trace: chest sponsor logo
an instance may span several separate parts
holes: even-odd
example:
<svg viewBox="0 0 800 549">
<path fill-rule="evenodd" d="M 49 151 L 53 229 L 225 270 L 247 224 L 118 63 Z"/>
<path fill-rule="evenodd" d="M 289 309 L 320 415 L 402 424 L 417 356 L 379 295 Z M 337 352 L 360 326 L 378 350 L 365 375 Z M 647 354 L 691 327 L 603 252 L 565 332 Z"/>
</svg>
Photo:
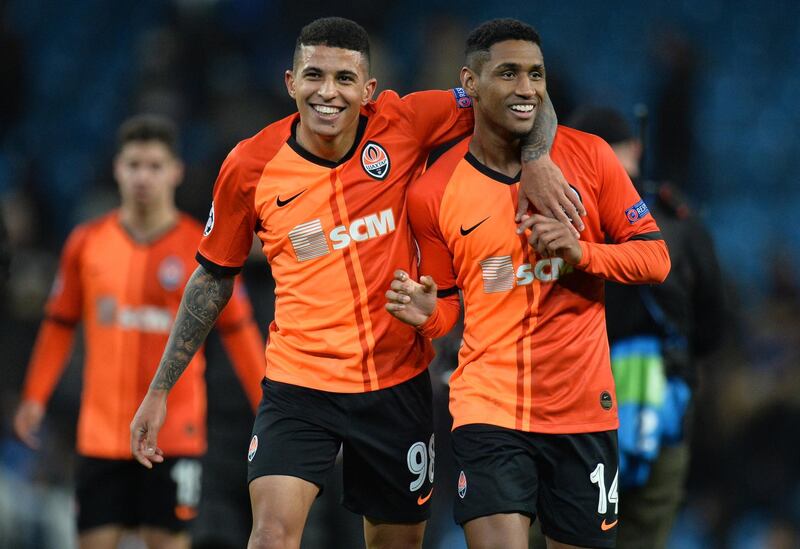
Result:
<svg viewBox="0 0 800 549">
<path fill-rule="evenodd" d="M 367 142 L 362 150 L 361 159 L 362 165 L 367 174 L 378 180 L 383 180 L 387 176 L 390 169 L 390 159 L 385 149 L 380 145 L 374 142 Z"/>
<path fill-rule="evenodd" d="M 204 229 L 203 236 L 208 236 L 212 232 L 214 225 L 214 204 L 212 200 L 208 219 Z"/>
<path fill-rule="evenodd" d="M 643 200 L 641 200 L 629 208 L 625 210 L 625 215 L 629 223 L 632 224 L 636 223 L 637 221 L 645 216 L 649 213 L 649 209 Z"/>
<path fill-rule="evenodd" d="M 183 280 L 185 269 L 183 261 L 178 256 L 169 256 L 160 263 L 158 271 L 158 278 L 159 282 L 164 289 L 168 291 L 173 291 L 179 288 Z"/>
<path fill-rule="evenodd" d="M 484 293 L 498 293 L 512 290 L 516 286 L 530 285 L 535 280 L 546 283 L 557 281 L 562 276 L 573 271 L 573 267 L 560 258 L 541 259 L 534 264 L 525 263 L 514 269 L 511 256 L 496 256 L 487 258 L 480 262 L 484 287 Z"/>
<path fill-rule="evenodd" d="M 353 220 L 349 225 L 340 225 L 331 230 L 327 237 L 323 229 L 321 221 L 317 219 L 304 223 L 293 228 L 288 235 L 298 261 L 305 261 L 323 256 L 331 253 L 331 248 L 337 250 L 345 248 L 353 242 L 362 242 L 394 232 L 396 228 L 395 220 L 391 208 Z"/>
<path fill-rule="evenodd" d="M 118 305 L 116 299 L 112 296 L 101 296 L 96 301 L 96 316 L 99 324 L 110 327 L 115 325 L 121 329 L 151 333 L 169 334 L 174 319 L 171 311 L 165 308 L 147 305 L 140 306 Z"/>
</svg>

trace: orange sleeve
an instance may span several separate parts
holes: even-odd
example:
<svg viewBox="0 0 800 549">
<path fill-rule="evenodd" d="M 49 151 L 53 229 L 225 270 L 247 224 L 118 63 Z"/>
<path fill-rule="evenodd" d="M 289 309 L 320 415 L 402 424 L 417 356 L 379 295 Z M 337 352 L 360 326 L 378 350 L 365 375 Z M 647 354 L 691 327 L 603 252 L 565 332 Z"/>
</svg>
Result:
<svg viewBox="0 0 800 549">
<path fill-rule="evenodd" d="M 239 272 L 250 251 L 257 220 L 254 204 L 254 192 L 263 166 L 243 152 L 243 146 L 241 142 L 228 156 L 224 161 L 215 184 L 211 209 L 199 247 L 197 257 L 198 262 L 211 272 L 219 276 L 230 276 Z"/>
<path fill-rule="evenodd" d="M 471 99 L 462 88 L 454 88 L 450 90 L 436 90 L 416 92 L 403 97 L 402 102 L 409 108 L 411 115 L 410 129 L 424 149 L 430 149 L 471 133 L 474 125 L 474 117 Z"/>
<path fill-rule="evenodd" d="M 82 316 L 82 291 L 80 269 L 80 261 L 81 253 L 87 233 L 87 228 L 81 225 L 71 233 L 63 249 L 58 272 L 45 308 L 46 317 L 40 328 L 30 361 L 23 389 L 23 400 L 35 400 L 44 406 L 47 402 L 65 367 L 72 347 L 76 325 Z"/>
<path fill-rule="evenodd" d="M 431 315 L 425 323 L 418 327 L 418 331 L 424 336 L 432 339 L 444 336 L 452 329 L 458 318 L 460 311 L 460 299 L 457 293 L 445 297 L 437 299 L 436 307 Z"/>
<path fill-rule="evenodd" d="M 588 273 L 610 281 L 629 284 L 662 283 L 669 272 L 670 261 L 667 249 L 656 222 L 609 145 L 600 138 L 594 138 L 596 170 L 601 179 L 598 206 L 601 225 L 605 234 L 615 243 L 609 244 L 581 241 L 582 258 L 576 267 Z"/>
<path fill-rule="evenodd" d="M 261 381 L 265 374 L 264 339 L 253 317 L 252 308 L 243 283 L 240 277 L 236 277 L 233 295 L 220 315 L 217 324 L 217 328 L 224 346 L 247 397 L 255 411 L 261 398 Z"/>
<path fill-rule="evenodd" d="M 650 284 L 664 282 L 669 272 L 671 264 L 666 244 L 663 240 L 638 240 L 634 239 L 620 244 L 605 244 L 580 241 L 583 254 L 582 258 L 576 267 L 590 274 L 614 282 L 629 284 Z"/>
<path fill-rule="evenodd" d="M 66 325 L 50 319 L 45 319 L 40 328 L 29 365 L 23 388 L 22 400 L 32 400 L 44 406 L 48 401 L 67 364 L 67 360 L 71 352 L 75 329 L 74 325 Z"/>
</svg>

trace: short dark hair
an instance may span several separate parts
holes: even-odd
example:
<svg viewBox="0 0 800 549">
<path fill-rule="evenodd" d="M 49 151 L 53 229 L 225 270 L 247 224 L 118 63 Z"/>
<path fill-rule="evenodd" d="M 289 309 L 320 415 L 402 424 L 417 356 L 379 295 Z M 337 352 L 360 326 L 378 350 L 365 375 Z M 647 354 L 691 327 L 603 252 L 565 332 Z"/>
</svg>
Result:
<svg viewBox="0 0 800 549">
<path fill-rule="evenodd" d="M 596 106 L 582 106 L 575 110 L 568 120 L 565 125 L 585 132 L 597 135 L 612 145 L 631 140 L 635 137 L 629 123 L 620 112 L 612 108 Z"/>
<path fill-rule="evenodd" d="M 328 17 L 315 20 L 303 27 L 296 41 L 293 61 L 296 64 L 302 46 L 314 46 L 319 45 L 345 49 L 360 52 L 366 61 L 367 72 L 369 73 L 370 59 L 370 48 L 369 37 L 365 29 L 357 23 L 349 19 L 338 17 Z"/>
<path fill-rule="evenodd" d="M 488 21 L 475 28 L 469 35 L 466 42 L 465 55 L 467 67 L 479 72 L 483 64 L 488 59 L 491 46 L 499 42 L 510 40 L 522 40 L 531 42 L 541 47 L 541 41 L 538 32 L 531 26 L 518 20 L 510 18 L 502 18 Z"/>
<path fill-rule="evenodd" d="M 157 141 L 165 145 L 175 157 L 179 155 L 178 131 L 176 125 L 169 119 L 163 116 L 154 114 L 140 114 L 126 119 L 121 125 L 117 133 L 117 152 L 121 151 L 124 146 L 131 142 Z"/>
</svg>

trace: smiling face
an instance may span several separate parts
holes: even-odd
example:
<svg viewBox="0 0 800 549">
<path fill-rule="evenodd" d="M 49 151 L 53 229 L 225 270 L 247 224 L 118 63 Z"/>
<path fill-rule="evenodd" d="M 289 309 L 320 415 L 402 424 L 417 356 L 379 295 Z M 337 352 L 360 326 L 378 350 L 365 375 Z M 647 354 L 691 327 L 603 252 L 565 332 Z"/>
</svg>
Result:
<svg viewBox="0 0 800 549">
<path fill-rule="evenodd" d="M 367 61 L 359 51 L 319 45 L 311 46 L 302 45 L 296 56 L 293 70 L 286 72 L 286 84 L 289 95 L 295 99 L 300 117 L 298 129 L 298 140 L 313 153 L 325 156 L 314 150 L 317 146 L 327 150 L 333 146 L 346 152 L 352 144 L 358 126 L 360 107 L 368 103 L 376 89 L 376 79 L 369 78 Z"/>
<path fill-rule="evenodd" d="M 462 85 L 475 101 L 476 127 L 482 121 L 482 126 L 510 139 L 517 139 L 526 135 L 532 130 L 539 105 L 546 92 L 545 70 L 541 48 L 536 44 L 526 40 L 505 40 L 494 44 L 490 47 L 488 57 L 476 71 L 468 67 L 462 69 Z"/>
</svg>

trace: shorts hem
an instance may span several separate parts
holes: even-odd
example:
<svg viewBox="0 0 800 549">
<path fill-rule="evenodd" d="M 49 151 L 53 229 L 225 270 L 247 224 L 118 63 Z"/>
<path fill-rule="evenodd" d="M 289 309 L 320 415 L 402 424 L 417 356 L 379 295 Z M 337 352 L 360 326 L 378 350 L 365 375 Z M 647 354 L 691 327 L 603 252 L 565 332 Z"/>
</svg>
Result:
<svg viewBox="0 0 800 549">
<path fill-rule="evenodd" d="M 480 518 L 497 514 L 521 514 L 529 517 L 533 521 L 536 515 L 536 514 L 529 509 L 510 507 L 512 508 L 490 509 L 483 509 L 468 513 L 463 516 L 454 517 L 456 524 L 457 524 L 463 527 L 466 522 Z"/>
<path fill-rule="evenodd" d="M 271 476 L 285 476 L 297 478 L 311 483 L 318 487 L 319 491 L 316 497 L 319 497 L 323 492 L 325 488 L 324 482 L 317 479 L 309 478 L 310 476 L 301 472 L 287 471 L 260 471 L 252 474 L 248 474 L 247 481 L 248 487 L 255 480 L 262 477 Z"/>
<path fill-rule="evenodd" d="M 543 535 L 557 542 L 565 544 L 602 549 L 612 548 L 616 547 L 616 536 L 614 535 L 611 539 L 605 538 L 600 538 L 582 537 L 577 535 L 564 533 L 560 531 L 554 531 L 550 528 L 546 528 L 542 524 L 542 531 Z"/>
<path fill-rule="evenodd" d="M 430 518 L 430 510 L 418 516 L 414 517 L 407 515 L 400 516 L 396 515 L 390 517 L 389 515 L 378 513 L 366 513 L 359 509 L 354 505 L 343 501 L 342 506 L 351 512 L 371 520 L 375 522 L 391 524 L 417 524 L 423 522 L 427 522 Z"/>
</svg>

